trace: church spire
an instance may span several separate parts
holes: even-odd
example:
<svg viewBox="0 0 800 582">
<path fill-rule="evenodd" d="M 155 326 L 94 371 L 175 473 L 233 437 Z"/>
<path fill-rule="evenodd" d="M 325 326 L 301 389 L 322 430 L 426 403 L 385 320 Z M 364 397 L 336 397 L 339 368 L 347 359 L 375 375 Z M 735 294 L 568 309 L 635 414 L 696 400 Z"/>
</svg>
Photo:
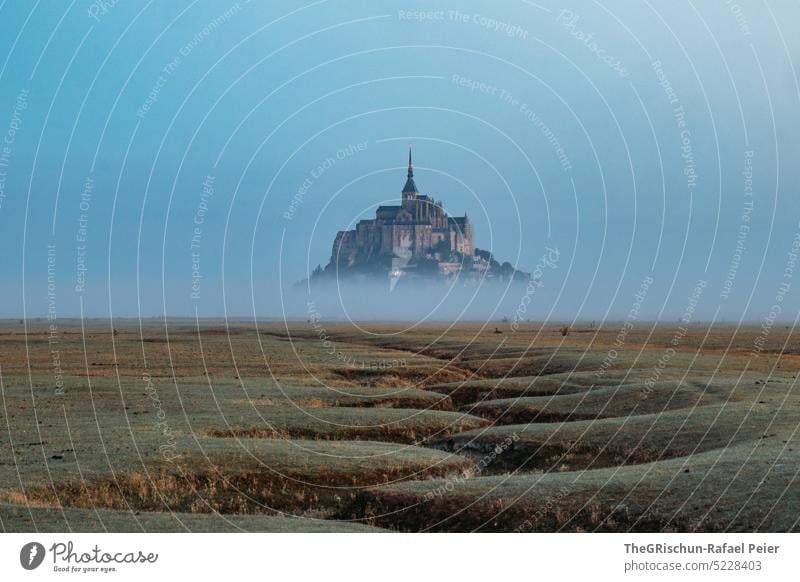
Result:
<svg viewBox="0 0 800 582">
<path fill-rule="evenodd" d="M 403 189 L 403 193 L 417 193 L 419 192 L 415 183 L 413 179 L 413 174 L 412 151 L 410 146 L 409 149 L 409 157 L 407 179 L 406 183 Z"/>
</svg>

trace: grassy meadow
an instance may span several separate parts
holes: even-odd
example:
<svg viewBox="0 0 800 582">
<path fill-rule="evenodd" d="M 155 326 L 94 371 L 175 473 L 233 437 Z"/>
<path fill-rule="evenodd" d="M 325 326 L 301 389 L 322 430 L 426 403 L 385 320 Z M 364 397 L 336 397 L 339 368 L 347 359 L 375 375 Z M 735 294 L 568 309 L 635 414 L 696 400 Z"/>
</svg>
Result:
<svg viewBox="0 0 800 582">
<path fill-rule="evenodd" d="M 800 336 L 781 326 L 773 329 L 696 325 L 679 332 L 668 325 L 639 324 L 618 342 L 620 324 L 571 327 L 525 324 L 513 331 L 507 323 L 444 325 L 369 324 L 366 328 L 326 321 L 326 338 L 306 322 L 136 321 L 61 321 L 51 330 L 47 321 L 0 321 L 0 528 L 4 531 L 159 531 L 458 532 L 481 531 L 800 531 L 800 395 L 795 384 L 800 361 Z"/>
</svg>

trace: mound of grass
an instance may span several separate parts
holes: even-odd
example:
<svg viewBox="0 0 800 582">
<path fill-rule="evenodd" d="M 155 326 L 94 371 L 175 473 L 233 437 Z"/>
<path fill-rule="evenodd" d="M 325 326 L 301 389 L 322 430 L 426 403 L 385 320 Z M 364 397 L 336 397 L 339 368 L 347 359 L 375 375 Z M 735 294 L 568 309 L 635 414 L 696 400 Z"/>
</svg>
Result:
<svg viewBox="0 0 800 582">
<path fill-rule="evenodd" d="M 330 407 L 360 407 L 453 410 L 449 397 L 432 394 L 425 390 L 403 387 L 396 389 L 359 385 L 342 387 L 300 387 L 288 386 L 250 389 L 246 392 L 250 398 L 234 400 L 234 403 L 249 404 L 256 406 L 282 406 L 295 405 L 305 408 Z"/>
<path fill-rule="evenodd" d="M 217 437 L 265 438 L 304 438 L 328 440 L 376 440 L 380 441 L 419 444 L 431 439 L 488 425 L 488 420 L 462 413 L 429 410 L 362 408 L 316 408 L 305 410 L 284 407 L 266 409 L 261 419 L 250 416 L 249 420 L 238 418 L 228 426 L 208 430 L 209 435 Z"/>
<path fill-rule="evenodd" d="M 432 442 L 431 446 L 474 456 L 482 456 L 511 441 L 511 446 L 495 457 L 491 471 L 572 471 L 644 463 L 716 450 L 743 443 L 789 442 L 797 425 L 797 412 L 795 407 L 780 408 L 767 404 L 736 403 L 727 405 L 668 411 L 664 413 L 586 421 L 495 426 L 466 432 Z"/>
<path fill-rule="evenodd" d="M 363 386 L 394 387 L 422 387 L 440 383 L 467 379 L 473 375 L 470 371 L 466 371 L 452 365 L 446 364 L 442 365 L 418 365 L 389 368 L 385 369 L 375 368 L 337 368 L 333 370 L 335 374 L 348 381 Z"/>
<path fill-rule="evenodd" d="M 382 443 L 257 440 L 238 441 L 207 438 L 182 450 L 178 458 L 170 462 L 157 462 L 144 469 L 119 473 L 112 477 L 94 476 L 81 480 L 68 480 L 3 492 L 3 498 L 10 503 L 26 506 L 70 507 L 87 509 L 100 508 L 122 511 L 205 513 L 214 512 L 237 515 L 287 513 L 323 517 L 338 509 L 364 488 L 405 479 L 447 475 L 467 469 L 471 464 L 467 458 L 432 450 Z"/>
<path fill-rule="evenodd" d="M 597 354 L 576 352 L 555 352 L 544 355 L 507 358 L 503 357 L 484 360 L 471 360 L 460 365 L 473 371 L 481 377 L 492 378 L 519 377 L 555 374 L 566 372 L 594 370 L 598 369 L 603 360 Z"/>
<path fill-rule="evenodd" d="M 626 375 L 620 373 L 606 374 L 599 376 L 593 372 L 568 372 L 556 374 L 486 379 L 482 378 L 459 382 L 442 383 L 425 389 L 450 397 L 456 407 L 483 401 L 526 396 L 534 396 L 577 393 L 604 386 L 618 386 Z"/>
<path fill-rule="evenodd" d="M 56 394 L 52 375 L 34 375 L 29 381 L 27 377 L 4 377 L 5 408 L 0 412 L 11 418 L 31 412 L 31 397 L 35 398 L 37 407 L 47 412 L 48 417 L 62 416 L 64 407 L 73 419 L 93 415 L 91 404 L 100 413 L 118 412 L 132 415 L 153 413 L 153 398 L 157 397 L 162 408 L 172 416 L 210 413 L 217 408 L 233 413 L 239 409 L 279 406 L 322 407 L 410 408 L 452 410 L 453 406 L 448 397 L 419 389 L 400 387 L 391 389 L 365 386 L 299 386 L 288 384 L 276 384 L 272 379 L 254 378 L 235 379 L 231 378 L 215 379 L 196 377 L 175 379 L 152 376 L 149 383 L 141 378 L 120 377 L 97 377 L 88 381 L 85 377 L 65 376 L 62 380 L 63 394 Z"/>
<path fill-rule="evenodd" d="M 748 387 L 736 390 L 734 385 L 707 385 L 697 382 L 657 382 L 652 385 L 634 384 L 596 388 L 584 392 L 546 396 L 512 398 L 481 402 L 464 408 L 468 412 L 506 424 L 518 424 L 530 422 L 552 422 L 636 415 L 736 401 L 755 393 Z"/>
<path fill-rule="evenodd" d="M 691 531 L 772 532 L 799 531 L 800 489 L 796 475 L 800 452 L 779 446 L 763 446 L 755 450 L 747 445 L 661 462 L 578 472 L 487 476 L 460 480 L 438 479 L 393 485 L 363 492 L 341 515 L 346 516 L 363 516 L 365 522 L 403 531 L 545 531 L 573 531 L 638 532 Z"/>
</svg>

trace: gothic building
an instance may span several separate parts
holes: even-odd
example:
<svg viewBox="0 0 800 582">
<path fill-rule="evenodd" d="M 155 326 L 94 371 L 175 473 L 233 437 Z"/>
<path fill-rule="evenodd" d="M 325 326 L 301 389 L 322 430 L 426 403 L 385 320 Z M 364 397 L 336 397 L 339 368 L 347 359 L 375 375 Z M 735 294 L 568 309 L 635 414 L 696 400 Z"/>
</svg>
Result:
<svg viewBox="0 0 800 582">
<path fill-rule="evenodd" d="M 443 208 L 442 203 L 427 195 L 421 194 L 415 182 L 411 153 L 409 149 L 408 171 L 400 205 L 379 206 L 374 219 L 359 220 L 354 230 L 339 231 L 334 242 L 330 262 L 322 272 L 317 272 L 316 276 L 337 275 L 387 276 L 393 281 L 403 278 L 451 278 L 456 276 L 485 274 L 491 278 L 502 276 L 501 269 L 509 276 L 525 275 L 508 266 L 500 267 L 487 252 L 476 249 L 473 244 L 473 226 L 466 214 L 462 217 L 450 217 Z"/>
</svg>

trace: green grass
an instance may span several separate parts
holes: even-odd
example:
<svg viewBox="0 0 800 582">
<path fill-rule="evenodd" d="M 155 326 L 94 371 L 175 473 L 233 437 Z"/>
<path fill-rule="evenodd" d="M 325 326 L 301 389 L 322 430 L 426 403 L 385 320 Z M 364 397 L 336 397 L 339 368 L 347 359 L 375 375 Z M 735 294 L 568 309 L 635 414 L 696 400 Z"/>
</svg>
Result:
<svg viewBox="0 0 800 582">
<path fill-rule="evenodd" d="M 510 398 L 481 402 L 463 407 L 465 411 L 506 424 L 517 424 L 527 422 L 547 422 L 615 417 L 654 413 L 671 410 L 750 400 L 757 396 L 757 391 L 752 390 L 752 385 L 715 383 L 710 385 L 696 381 L 663 381 L 652 384 L 630 384 L 618 386 L 597 387 L 587 391 L 549 396 Z"/>
<path fill-rule="evenodd" d="M 28 480 L 24 485 L 3 491 L 0 496 L 12 504 L 56 507 L 101 508 L 155 512 L 167 511 L 197 513 L 251 514 L 287 512 L 297 515 L 324 517 L 331 515 L 331 508 L 348 500 L 366 488 L 407 479 L 454 474 L 469 467 L 467 458 L 434 450 L 380 442 L 349 442 L 255 439 L 182 438 L 169 460 L 155 457 L 136 469 L 116 470 L 113 476 L 84 471 L 65 476 L 63 469 L 51 484 L 41 480 Z"/>
<path fill-rule="evenodd" d="M 731 404 L 669 411 L 662 413 L 581 421 L 494 426 L 462 433 L 432 442 L 432 446 L 471 455 L 482 455 L 495 449 L 510 437 L 514 439 L 513 447 L 497 457 L 493 465 L 493 471 L 516 471 L 521 470 L 556 471 L 573 470 L 639 463 L 690 455 L 746 443 L 757 445 L 764 443 L 786 444 L 789 449 L 799 440 L 795 433 L 800 407 L 796 402 L 782 406 L 776 403 L 754 404 L 740 402 Z"/>
<path fill-rule="evenodd" d="M 375 440 L 416 444 L 421 444 L 430 439 L 468 430 L 489 424 L 487 420 L 463 413 L 406 409 L 317 408 L 305 409 L 287 408 L 283 407 L 259 411 L 264 413 L 262 419 L 253 414 L 247 419 L 240 417 L 233 423 L 208 429 L 210 435 L 219 437 L 304 438 L 334 440 Z M 209 421 L 205 426 L 214 426 Z"/>
<path fill-rule="evenodd" d="M 335 352 L 363 365 L 348 366 L 325 346 L 314 329 L 302 322 L 265 324 L 202 322 L 199 334 L 194 321 L 145 324 L 143 340 L 137 322 L 115 322 L 116 336 L 107 322 L 87 322 L 85 338 L 79 326 L 61 320 L 58 339 L 65 393 L 56 394 L 46 322 L 30 323 L 27 337 L 17 322 L 0 323 L 2 390 L 0 457 L 0 528 L 6 531 L 90 531 L 106 528 L 111 531 L 366 531 L 369 526 L 406 531 L 631 531 L 785 531 L 795 529 L 800 500 L 797 428 L 800 400 L 794 387 L 798 341 L 782 328 L 774 328 L 757 359 L 751 353 L 757 329 L 691 327 L 651 388 L 647 384 L 675 337 L 671 326 L 638 326 L 628 333 L 624 348 L 615 347 L 619 326 L 573 330 L 564 338 L 557 327 L 523 323 L 515 334 L 504 324 L 422 325 L 400 334 L 396 324 L 371 324 L 368 334 L 344 323 L 324 325 Z M 617 350 L 610 369 L 603 368 L 611 349 Z M 792 351 L 778 358 L 785 341 Z"/>
<path fill-rule="evenodd" d="M 343 515 L 370 515 L 368 523 L 410 531 L 799 531 L 800 498 L 795 494 L 800 451 L 777 445 L 743 445 L 655 463 L 573 472 L 485 476 L 462 480 L 433 480 L 393 485 L 362 493 Z"/>
<path fill-rule="evenodd" d="M 564 373 L 530 376 L 515 376 L 503 378 L 483 378 L 457 382 L 443 383 L 425 388 L 447 397 L 457 406 L 462 407 L 470 404 L 498 399 L 561 394 L 584 392 L 594 387 L 611 386 L 618 386 L 623 378 L 623 374 L 612 373 L 599 377 L 593 372 L 568 372 Z"/>
</svg>

